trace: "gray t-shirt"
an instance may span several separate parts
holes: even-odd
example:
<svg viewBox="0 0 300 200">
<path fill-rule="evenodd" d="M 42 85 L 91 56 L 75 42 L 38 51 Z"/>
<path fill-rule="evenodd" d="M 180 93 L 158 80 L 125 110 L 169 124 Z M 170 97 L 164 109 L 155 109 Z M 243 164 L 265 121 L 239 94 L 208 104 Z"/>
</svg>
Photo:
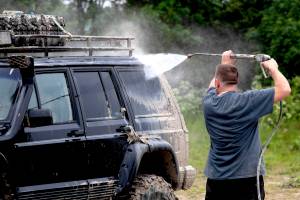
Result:
<svg viewBox="0 0 300 200">
<path fill-rule="evenodd" d="M 252 177 L 256 176 L 256 172 L 261 146 L 258 130 L 258 122 L 259 118 L 272 112 L 274 99 L 274 88 L 258 90 L 252 90 L 244 92 L 228 92 L 222 95 L 218 96 L 215 88 L 209 88 L 206 95 L 203 99 L 203 107 L 206 126 L 210 137 L 211 143 L 205 174 L 208 178 L 221 180 Z M 265 175 L 265 167 L 262 163 L 261 171 L 261 175 Z"/>
</svg>

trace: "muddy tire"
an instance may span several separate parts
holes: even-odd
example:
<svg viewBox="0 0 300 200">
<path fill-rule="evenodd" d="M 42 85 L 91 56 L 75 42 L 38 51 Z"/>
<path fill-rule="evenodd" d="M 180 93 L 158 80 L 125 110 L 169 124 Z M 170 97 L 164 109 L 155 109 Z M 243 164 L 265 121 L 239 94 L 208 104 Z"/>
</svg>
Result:
<svg viewBox="0 0 300 200">
<path fill-rule="evenodd" d="M 135 178 L 135 179 L 129 192 L 129 200 L 175 200 L 179 199 L 175 196 L 174 191 L 169 183 L 165 181 L 162 177 L 154 175 L 140 175 Z"/>
</svg>

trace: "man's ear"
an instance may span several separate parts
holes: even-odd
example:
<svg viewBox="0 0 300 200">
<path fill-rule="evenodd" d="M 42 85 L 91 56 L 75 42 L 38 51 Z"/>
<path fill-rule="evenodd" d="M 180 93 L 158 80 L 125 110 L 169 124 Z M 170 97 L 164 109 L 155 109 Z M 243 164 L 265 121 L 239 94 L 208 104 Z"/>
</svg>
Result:
<svg viewBox="0 0 300 200">
<path fill-rule="evenodd" d="M 222 85 L 221 84 L 220 80 L 216 79 L 215 80 L 215 87 L 218 88 Z"/>
</svg>

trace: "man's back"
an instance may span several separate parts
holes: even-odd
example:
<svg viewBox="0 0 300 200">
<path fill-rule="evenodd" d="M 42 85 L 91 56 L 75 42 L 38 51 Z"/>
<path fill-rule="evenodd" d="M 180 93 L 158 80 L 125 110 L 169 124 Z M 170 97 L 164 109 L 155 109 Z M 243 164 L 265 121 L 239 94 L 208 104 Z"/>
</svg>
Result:
<svg viewBox="0 0 300 200">
<path fill-rule="evenodd" d="M 215 88 L 210 88 L 203 100 L 203 107 L 206 125 L 208 131 L 211 139 L 211 145 L 207 165 L 205 171 L 206 176 L 212 179 L 229 179 L 244 178 L 256 176 L 256 169 L 259 157 L 260 149 L 260 142 L 258 132 L 258 119 L 262 116 L 271 113 L 273 108 L 274 89 L 254 90 L 243 92 L 236 92 L 230 91 L 218 96 Z M 261 171 L 264 176 L 264 167 L 262 167 Z"/>
</svg>

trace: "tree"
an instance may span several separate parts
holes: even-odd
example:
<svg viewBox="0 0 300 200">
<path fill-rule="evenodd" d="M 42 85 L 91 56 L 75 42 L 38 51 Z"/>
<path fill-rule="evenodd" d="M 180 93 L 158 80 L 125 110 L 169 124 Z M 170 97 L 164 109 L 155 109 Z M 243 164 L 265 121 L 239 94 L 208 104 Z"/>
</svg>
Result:
<svg viewBox="0 0 300 200">
<path fill-rule="evenodd" d="M 300 75 L 300 31 L 300 0 L 290 0 L 288 1 L 274 1 L 272 5 L 264 11 L 261 23 L 258 27 L 256 31 L 253 31 L 255 37 L 262 43 L 264 51 L 268 53 L 279 61 L 279 63 L 283 68 L 288 77 L 292 77 L 296 75 Z"/>
<path fill-rule="evenodd" d="M 199 24 L 210 24 L 215 17 L 213 16 L 218 16 L 222 7 L 222 0 L 128 0 L 128 5 L 131 6 L 145 7 L 149 6 L 155 11 L 159 13 L 159 15 L 163 21 L 171 25 L 179 24 L 184 25 L 188 25 L 195 22 Z"/>
<path fill-rule="evenodd" d="M 55 10 L 59 12 L 59 8 L 63 7 L 64 6 L 62 1 L 60 0 L 45 1 L 41 0 L 13 0 L 15 1 L 0 0 L 0 3 L 3 10 L 19 10 L 24 12 L 25 13 L 36 13 L 40 14 L 43 13 L 55 14 Z"/>
<path fill-rule="evenodd" d="M 223 5 L 223 9 L 220 12 L 220 14 L 216 20 L 230 25 L 234 27 L 236 29 L 242 32 L 245 32 L 252 28 L 256 27 L 261 23 L 261 19 L 263 14 L 263 11 L 267 8 L 272 4 L 272 0 L 250 0 L 252 1 L 246 0 L 232 0 L 228 1 L 224 1 Z"/>
<path fill-rule="evenodd" d="M 78 34 L 92 33 L 95 34 L 98 32 L 97 27 L 100 27 L 94 24 L 98 23 L 97 22 L 99 18 L 103 17 L 103 16 L 107 10 L 107 8 L 105 7 L 118 8 L 124 4 L 126 2 L 123 0 L 71 0 L 68 6 L 69 10 L 70 8 L 70 13 L 66 16 L 70 21 L 75 19 L 78 22 L 73 25 L 73 27 L 74 31 Z M 110 13 L 113 14 L 113 12 Z"/>
</svg>

